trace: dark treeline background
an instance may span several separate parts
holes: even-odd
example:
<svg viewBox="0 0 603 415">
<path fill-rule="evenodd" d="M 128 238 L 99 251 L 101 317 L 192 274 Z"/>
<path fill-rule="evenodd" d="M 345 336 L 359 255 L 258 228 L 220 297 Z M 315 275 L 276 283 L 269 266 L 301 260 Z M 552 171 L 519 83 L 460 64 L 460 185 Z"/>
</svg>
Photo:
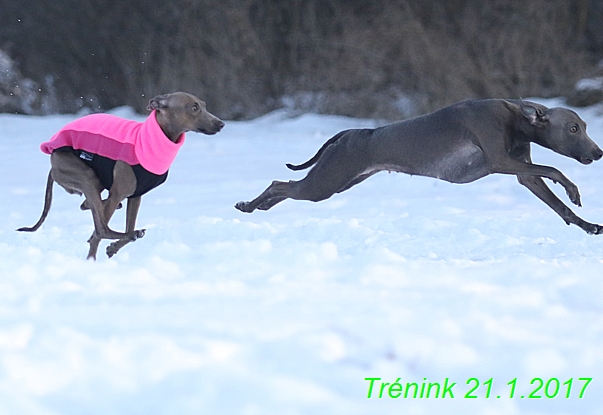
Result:
<svg viewBox="0 0 603 415">
<path fill-rule="evenodd" d="M 603 55 L 603 0 L 160 0 L 0 0 L 0 48 L 12 61 L 21 78 L 31 80 L 39 96 L 30 102 L 31 113 L 74 112 L 85 106 L 97 111 L 128 104 L 143 113 L 149 98 L 159 93 L 183 89 L 206 99 L 211 111 L 228 120 L 254 117 L 284 105 L 298 109 L 365 117 L 400 118 L 428 111 L 466 98 L 483 97 L 557 96 L 567 94 L 581 77 L 592 74 Z"/>
</svg>

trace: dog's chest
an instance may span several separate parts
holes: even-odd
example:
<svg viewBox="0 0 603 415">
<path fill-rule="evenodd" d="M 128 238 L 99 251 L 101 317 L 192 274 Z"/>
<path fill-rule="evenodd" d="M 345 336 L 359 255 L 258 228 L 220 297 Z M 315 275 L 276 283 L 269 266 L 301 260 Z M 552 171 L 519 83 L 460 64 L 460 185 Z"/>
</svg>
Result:
<svg viewBox="0 0 603 415">
<path fill-rule="evenodd" d="M 469 143 L 458 148 L 454 151 L 446 154 L 436 163 L 432 166 L 433 172 L 432 176 L 453 183 L 467 183 L 472 182 L 489 174 L 486 158 L 482 150 L 476 146 Z"/>
</svg>

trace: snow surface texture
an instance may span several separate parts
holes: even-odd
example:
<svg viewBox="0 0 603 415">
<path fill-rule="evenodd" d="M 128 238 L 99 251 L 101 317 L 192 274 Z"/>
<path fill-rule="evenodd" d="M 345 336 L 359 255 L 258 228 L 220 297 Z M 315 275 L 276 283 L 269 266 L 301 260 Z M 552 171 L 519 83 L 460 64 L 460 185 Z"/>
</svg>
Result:
<svg viewBox="0 0 603 415">
<path fill-rule="evenodd" d="M 85 260 L 93 227 L 90 213 L 78 210 L 81 199 L 55 186 L 54 204 L 43 227 L 33 235 L 13 231 L 20 226 L 31 226 L 40 216 L 49 161 L 38 147 L 74 116 L 0 116 L 0 276 L 0 415 L 203 414 L 277 415 L 318 414 L 603 414 L 603 236 L 592 236 L 564 222 L 511 176 L 493 176 L 462 186 L 432 179 L 382 172 L 350 190 L 319 203 L 286 200 L 268 212 L 242 213 L 232 207 L 237 201 L 253 199 L 274 180 L 300 179 L 306 172 L 289 172 L 284 163 L 300 163 L 311 157 L 323 142 L 342 129 L 377 125 L 372 121 L 307 114 L 293 119 L 278 111 L 250 122 L 228 122 L 223 132 L 211 137 L 191 133 L 172 167 L 167 183 L 144 197 L 138 223 L 148 234 L 109 260 L 104 255 L 105 241 L 96 263 Z M 603 223 L 602 161 L 587 167 L 546 150 L 534 148 L 534 161 L 556 166 L 580 187 L 584 208 L 572 208 L 586 220 Z M 387 393 L 367 399 L 369 376 L 390 383 L 456 382 L 453 398 L 390 398 Z M 535 378 L 575 379 L 569 400 L 564 385 L 554 398 L 527 399 Z M 603 117 L 598 108 L 578 111 L 588 124 L 591 138 L 603 145 Z M 473 399 L 464 398 L 474 376 L 481 384 Z M 579 377 L 594 378 L 581 400 Z M 120 210 L 111 225 L 123 230 L 124 210 Z M 570 203 L 561 187 L 548 182 L 565 203 Z M 510 381 L 517 377 L 516 397 L 509 399 Z M 112 113 L 142 120 L 123 107 Z M 489 400 L 483 383 L 494 379 Z M 540 101 L 556 107 L 561 101 Z"/>
</svg>

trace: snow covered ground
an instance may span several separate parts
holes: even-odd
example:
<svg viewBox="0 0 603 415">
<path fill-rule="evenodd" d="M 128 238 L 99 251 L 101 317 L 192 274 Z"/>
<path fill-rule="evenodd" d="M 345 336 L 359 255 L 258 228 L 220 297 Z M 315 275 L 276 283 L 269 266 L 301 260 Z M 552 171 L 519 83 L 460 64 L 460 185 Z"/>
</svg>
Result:
<svg viewBox="0 0 603 415">
<path fill-rule="evenodd" d="M 304 162 L 333 134 L 345 128 L 375 126 L 373 121 L 313 115 L 289 118 L 282 111 L 248 122 L 228 122 L 222 133 L 211 137 L 189 133 L 165 185 L 144 196 L 138 224 L 148 234 L 109 260 L 99 252 L 98 262 L 85 261 L 92 224 L 90 213 L 78 210 L 81 200 L 57 187 L 49 219 L 37 233 L 25 234 L 13 230 L 34 224 L 41 212 L 49 159 L 37 147 L 74 116 L 0 116 L 0 415 L 160 414 L 292 415 L 303 414 L 603 414 L 603 236 L 591 236 L 565 223 L 510 176 L 492 176 L 468 185 L 454 185 L 433 179 L 381 173 L 346 192 L 321 203 L 286 201 L 267 212 L 240 213 L 232 205 L 255 197 L 273 180 L 300 179 L 306 172 L 291 172 L 283 164 Z M 602 161 L 588 167 L 545 150 L 534 149 L 534 161 L 559 168 L 580 187 L 584 207 L 573 209 L 586 220 L 603 223 Z M 578 111 L 588 124 L 591 138 L 603 145 L 603 116 L 599 107 Z M 455 384 L 448 394 L 419 398 L 422 383 Z M 419 395 L 395 398 L 398 386 L 385 385 L 380 399 L 381 384 L 397 382 L 406 390 L 407 383 L 417 382 Z M 112 227 L 122 229 L 124 212 L 118 210 Z M 367 378 L 377 378 L 369 400 Z M 550 184 L 564 201 L 569 202 L 560 186 Z M 475 399 L 464 397 L 479 381 Z M 585 383 L 578 378 L 593 378 L 579 399 Z M 136 117 L 123 107 L 114 113 Z M 552 107 L 560 102 L 541 101 Z"/>
</svg>

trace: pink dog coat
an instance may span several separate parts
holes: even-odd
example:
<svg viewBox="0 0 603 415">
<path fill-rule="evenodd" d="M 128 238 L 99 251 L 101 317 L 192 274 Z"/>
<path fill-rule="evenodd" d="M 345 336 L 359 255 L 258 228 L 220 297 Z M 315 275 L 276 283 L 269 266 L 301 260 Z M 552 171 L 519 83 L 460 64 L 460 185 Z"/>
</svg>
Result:
<svg viewBox="0 0 603 415">
<path fill-rule="evenodd" d="M 41 144 L 41 149 L 45 154 L 50 154 L 55 150 L 62 147 L 70 147 L 76 150 L 82 150 L 114 160 L 120 160 L 131 165 L 140 164 L 145 169 L 154 174 L 159 175 L 166 173 L 175 158 L 178 151 L 185 141 L 185 134 L 181 135 L 175 143 L 168 139 L 157 122 L 154 110 L 147 119 L 142 123 L 107 114 L 94 114 L 83 117 L 68 124 L 64 127 L 47 142 Z"/>
<path fill-rule="evenodd" d="M 185 139 L 185 134 L 181 135 L 175 143 L 168 139 L 157 122 L 154 110 L 147 119 L 142 123 L 107 114 L 96 114 L 85 116 L 66 125 L 47 142 L 41 144 L 40 149 L 48 155 L 57 150 L 64 151 L 71 151 L 93 169 L 105 189 L 110 189 L 113 182 L 113 170 L 116 160 L 120 160 L 132 166 L 137 180 L 137 187 L 135 192 L 131 197 L 141 196 L 147 192 L 165 182 L 170 167 Z"/>
</svg>

